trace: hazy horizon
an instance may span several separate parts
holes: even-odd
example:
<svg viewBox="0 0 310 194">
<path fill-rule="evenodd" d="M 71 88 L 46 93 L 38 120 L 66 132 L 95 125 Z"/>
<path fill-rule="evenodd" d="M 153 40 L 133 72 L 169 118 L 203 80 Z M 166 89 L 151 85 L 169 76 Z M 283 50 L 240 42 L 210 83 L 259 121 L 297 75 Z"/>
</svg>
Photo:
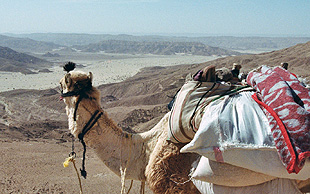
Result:
<svg viewBox="0 0 310 194">
<path fill-rule="evenodd" d="M 12 32 L 14 33 L 0 33 L 0 35 L 4 35 L 8 36 L 13 35 L 19 35 L 40 34 L 75 34 L 96 35 L 121 35 L 142 36 L 165 36 L 170 37 L 168 36 L 183 37 L 262 37 L 283 38 L 287 37 L 294 38 L 294 37 L 299 38 L 306 37 L 304 38 L 310 37 L 310 33 L 307 35 L 286 34 L 210 34 L 190 33 L 136 33 L 116 32 L 109 32 L 111 33 L 106 32 L 90 33 L 69 32 L 20 32 L 16 33 Z"/>
<path fill-rule="evenodd" d="M 234 36 L 295 37 L 306 37 L 310 36 L 309 21 L 310 14 L 308 10 L 310 6 L 310 1 L 300 0 L 293 1 L 285 0 L 276 0 L 272 1 L 262 0 L 255 0 L 251 1 L 241 0 L 222 0 L 218 1 L 202 0 L 189 1 L 181 0 L 170 0 L 166 1 L 160 0 L 57 0 L 50 1 L 40 0 L 19 1 L 20 0 L 1 1 L 0 14 L 1 18 L 0 23 L 0 34 L 5 34 L 9 33 L 18 34 L 43 33 L 114 34 L 145 35 L 162 35 L 185 36 Z"/>
</svg>

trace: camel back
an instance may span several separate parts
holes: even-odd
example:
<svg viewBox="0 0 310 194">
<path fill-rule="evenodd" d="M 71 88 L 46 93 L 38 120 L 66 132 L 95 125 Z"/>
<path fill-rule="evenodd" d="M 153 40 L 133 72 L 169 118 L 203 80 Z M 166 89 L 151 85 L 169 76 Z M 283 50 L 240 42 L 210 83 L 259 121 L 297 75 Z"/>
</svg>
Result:
<svg viewBox="0 0 310 194">
<path fill-rule="evenodd" d="M 169 127 L 168 140 L 169 140 L 175 143 L 187 143 L 191 141 L 195 134 L 198 129 L 205 107 L 211 102 L 225 95 L 232 95 L 237 93 L 241 91 L 245 87 L 240 85 L 234 85 L 226 83 L 214 82 L 205 82 L 190 80 L 185 83 L 179 91 L 175 98 L 171 113 L 169 120 Z"/>
</svg>

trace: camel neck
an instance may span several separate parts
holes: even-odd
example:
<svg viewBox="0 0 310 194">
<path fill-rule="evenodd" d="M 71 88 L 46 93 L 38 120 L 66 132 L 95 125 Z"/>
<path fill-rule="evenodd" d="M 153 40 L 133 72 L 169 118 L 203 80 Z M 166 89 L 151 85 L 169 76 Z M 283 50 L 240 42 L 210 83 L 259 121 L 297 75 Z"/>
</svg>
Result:
<svg viewBox="0 0 310 194">
<path fill-rule="evenodd" d="M 100 111 L 102 114 L 98 120 L 94 125 L 84 136 L 84 140 L 87 146 L 93 148 L 96 153 L 103 162 L 115 173 L 120 175 L 120 168 L 127 168 L 127 176 L 137 180 L 141 180 L 144 179 L 144 172 L 140 166 L 145 166 L 145 164 L 137 165 L 135 164 L 137 160 L 145 161 L 145 146 L 143 142 L 136 140 L 140 138 L 132 138 L 135 136 L 140 136 L 137 134 L 133 134 L 125 132 L 119 127 L 117 126 L 111 118 L 109 118 L 107 113 L 102 110 L 98 104 L 94 100 L 90 99 L 82 99 L 77 111 L 76 129 L 76 133 L 80 133 L 84 127 L 94 114 L 95 112 Z"/>
<path fill-rule="evenodd" d="M 81 99 L 80 104 L 77 108 L 76 106 L 77 112 L 76 110 L 77 114 L 76 127 L 77 129 L 75 134 L 73 135 L 77 136 L 80 134 L 87 136 L 88 131 L 96 131 L 96 133 L 91 133 L 92 135 L 90 136 L 95 136 L 96 134 L 100 136 L 102 134 L 108 134 L 109 138 L 113 137 L 118 139 L 124 137 L 129 137 L 130 135 L 131 134 L 125 132 L 118 126 L 114 123 L 114 122 L 103 109 L 101 109 L 100 105 L 96 100 L 86 98 L 88 99 Z M 85 132 L 82 130 L 88 127 L 90 121 L 92 123 L 93 120 L 97 121 L 93 123 L 93 126 L 90 126 L 88 130 Z"/>
</svg>

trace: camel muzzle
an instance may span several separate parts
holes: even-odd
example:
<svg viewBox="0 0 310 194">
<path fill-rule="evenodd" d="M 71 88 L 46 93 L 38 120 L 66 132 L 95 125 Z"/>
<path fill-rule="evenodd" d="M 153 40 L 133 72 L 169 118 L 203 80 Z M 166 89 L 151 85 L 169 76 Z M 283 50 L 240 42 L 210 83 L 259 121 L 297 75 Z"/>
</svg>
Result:
<svg viewBox="0 0 310 194">
<path fill-rule="evenodd" d="M 62 90 L 61 92 L 61 97 L 67 97 L 78 96 L 80 93 L 80 91 L 72 91 L 64 93 L 63 92 Z"/>
</svg>

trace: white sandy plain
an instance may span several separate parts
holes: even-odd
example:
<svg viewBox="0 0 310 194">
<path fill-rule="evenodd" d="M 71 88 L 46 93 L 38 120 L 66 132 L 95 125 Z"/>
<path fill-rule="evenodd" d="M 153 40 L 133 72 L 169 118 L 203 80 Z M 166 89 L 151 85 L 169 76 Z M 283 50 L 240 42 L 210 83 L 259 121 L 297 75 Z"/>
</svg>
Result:
<svg viewBox="0 0 310 194">
<path fill-rule="evenodd" d="M 219 57 L 215 56 L 205 56 L 183 55 L 166 56 L 146 55 L 140 56 L 135 58 L 119 59 L 106 60 L 86 61 L 80 59 L 76 60 L 73 59 L 74 62 L 85 66 L 84 68 L 77 68 L 77 70 L 88 72 L 92 72 L 94 76 L 94 86 L 98 86 L 102 84 L 122 81 L 129 77 L 135 75 L 140 69 L 144 67 L 157 66 L 168 66 L 184 64 L 193 64 L 200 63 L 213 60 Z M 45 89 L 54 88 L 59 85 L 59 81 L 65 74 L 61 66 L 56 66 L 48 69 L 53 72 L 48 73 L 28 74 L 26 75 L 21 73 L 1 72 L 0 70 L 0 92 L 12 90 L 17 89 Z"/>
</svg>

